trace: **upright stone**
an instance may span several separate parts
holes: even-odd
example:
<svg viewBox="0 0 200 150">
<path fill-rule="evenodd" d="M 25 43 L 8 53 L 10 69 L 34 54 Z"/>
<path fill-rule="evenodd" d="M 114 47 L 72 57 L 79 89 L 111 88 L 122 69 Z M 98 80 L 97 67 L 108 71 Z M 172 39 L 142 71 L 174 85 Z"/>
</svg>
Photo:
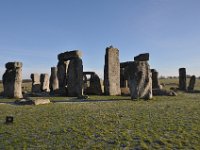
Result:
<svg viewBox="0 0 200 150">
<path fill-rule="evenodd" d="M 23 97 L 22 92 L 22 63 L 20 62 L 9 62 L 5 65 L 6 69 L 6 70 L 4 74 L 3 75 L 3 79 L 4 95 L 5 97 L 16 98 L 21 98 Z"/>
<path fill-rule="evenodd" d="M 196 80 L 196 78 L 193 74 L 193 76 L 191 76 L 188 88 L 188 91 L 193 91 L 194 89 L 195 84 Z"/>
<path fill-rule="evenodd" d="M 84 93 L 86 94 L 90 94 L 101 95 L 103 93 L 102 88 L 101 80 L 98 75 L 94 72 L 83 72 L 84 82 Z M 87 75 L 88 75 L 92 76 L 88 79 L 87 80 Z"/>
<path fill-rule="evenodd" d="M 120 84 L 120 69 L 119 54 L 119 50 L 117 48 L 113 48 L 112 46 L 106 48 L 105 62 L 104 71 L 104 91 L 106 95 L 121 95 Z"/>
<path fill-rule="evenodd" d="M 82 59 L 78 58 L 74 59 L 70 60 L 70 61 L 67 74 L 67 95 L 70 96 L 75 96 L 79 97 L 83 95 L 83 70 Z"/>
<path fill-rule="evenodd" d="M 58 58 L 59 62 L 57 68 L 58 66 L 58 74 L 59 86 L 59 90 L 62 95 L 73 96 L 82 96 L 83 82 L 83 69 L 81 55 L 82 57 L 82 52 L 78 50 L 73 50 L 75 51 L 67 51 L 58 55 Z"/>
<path fill-rule="evenodd" d="M 151 69 L 152 77 L 152 88 L 155 89 L 162 89 L 160 84 L 159 81 L 158 74 L 157 70 L 153 69 Z"/>
<path fill-rule="evenodd" d="M 129 86 L 131 95 L 131 99 L 141 99 L 139 98 L 146 99 L 151 99 L 152 97 L 152 77 L 150 67 L 147 61 L 137 61 L 139 60 L 135 61 L 129 65 L 128 70 Z"/>
<path fill-rule="evenodd" d="M 50 91 L 49 88 L 49 75 L 47 74 L 41 74 L 40 76 L 41 90 L 43 92 L 49 92 Z"/>
<path fill-rule="evenodd" d="M 58 69 L 57 73 L 58 81 L 59 89 L 59 93 L 62 95 L 66 95 L 66 90 L 67 78 L 67 74 L 68 66 L 70 61 L 62 61 L 62 60 L 58 62 L 57 69 Z"/>
<path fill-rule="evenodd" d="M 186 83 L 186 68 L 180 68 L 179 71 L 179 89 L 185 91 L 187 86 Z"/>
<path fill-rule="evenodd" d="M 41 89 L 40 78 L 39 74 L 33 73 L 33 75 L 32 73 L 30 77 L 32 80 L 32 93 L 37 93 L 41 92 Z"/>
<path fill-rule="evenodd" d="M 55 92 L 58 91 L 59 87 L 58 79 L 57 74 L 57 67 L 51 67 L 51 71 L 50 82 L 50 90 L 51 92 Z"/>
</svg>

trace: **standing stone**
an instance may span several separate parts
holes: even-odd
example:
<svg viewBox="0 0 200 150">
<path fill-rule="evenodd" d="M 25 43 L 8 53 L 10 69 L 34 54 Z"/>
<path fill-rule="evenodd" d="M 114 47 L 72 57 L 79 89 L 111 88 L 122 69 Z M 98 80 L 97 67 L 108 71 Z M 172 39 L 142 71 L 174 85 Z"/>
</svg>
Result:
<svg viewBox="0 0 200 150">
<path fill-rule="evenodd" d="M 83 90 L 83 68 L 81 56 L 82 56 L 82 52 L 77 50 L 73 50 L 75 51 L 69 51 L 59 54 L 58 57 L 59 62 L 58 65 L 58 73 L 59 87 L 59 91 L 62 91 L 61 94 L 64 94 L 68 96 L 75 96 L 79 97 L 82 96 Z"/>
<path fill-rule="evenodd" d="M 83 70 L 82 59 L 78 58 L 70 60 L 69 66 L 67 74 L 67 92 L 68 96 L 75 96 L 79 97 L 83 95 Z"/>
<path fill-rule="evenodd" d="M 98 75 L 94 72 L 84 72 L 83 75 L 84 73 L 83 77 L 84 75 L 84 84 L 85 82 L 84 87 L 85 85 L 84 89 L 84 93 L 89 94 L 101 95 L 102 93 L 102 89 L 101 80 Z M 91 75 L 91 78 L 89 79 L 88 80 L 86 75 Z"/>
<path fill-rule="evenodd" d="M 153 69 L 151 69 L 152 77 L 152 88 L 155 89 L 162 89 L 162 88 L 159 82 L 158 74 L 157 70 Z"/>
<path fill-rule="evenodd" d="M 120 69 L 119 54 L 119 50 L 117 48 L 113 48 L 112 46 L 106 48 L 105 62 L 104 71 L 104 91 L 106 95 L 121 95 L 120 84 Z"/>
<path fill-rule="evenodd" d="M 186 89 L 186 85 L 187 87 L 186 82 L 186 68 L 180 68 L 179 71 L 179 89 L 185 91 Z"/>
<path fill-rule="evenodd" d="M 9 62 L 5 65 L 6 69 L 6 70 L 4 74 L 3 75 L 3 79 L 4 95 L 5 97 L 14 98 L 21 98 L 23 97 L 22 92 L 22 63 L 20 62 Z"/>
<path fill-rule="evenodd" d="M 126 62 L 121 62 L 120 65 L 120 82 L 121 94 L 124 95 L 130 95 L 130 90 L 128 84 L 128 76 L 127 69 L 129 65 L 130 64 L 134 61 L 128 61 Z"/>
<path fill-rule="evenodd" d="M 188 87 L 188 91 L 193 91 L 194 89 L 195 84 L 196 80 L 196 77 L 193 75 L 190 79 L 189 86 Z"/>
<path fill-rule="evenodd" d="M 62 95 L 66 95 L 66 90 L 67 78 L 67 74 L 68 66 L 70 61 L 64 61 L 62 60 L 58 62 L 57 69 L 58 69 L 57 73 L 58 81 L 59 89 L 59 93 Z"/>
<path fill-rule="evenodd" d="M 37 93 L 41 92 L 41 89 L 40 78 L 39 74 L 33 73 L 35 74 L 31 74 L 30 78 L 32 79 L 32 93 Z"/>
<path fill-rule="evenodd" d="M 136 61 L 130 64 L 128 69 L 129 75 L 129 86 L 131 94 L 131 99 L 141 99 L 139 98 L 146 99 L 151 99 L 152 97 L 152 80 L 150 67 L 147 61 Z"/>
<path fill-rule="evenodd" d="M 50 82 L 50 91 L 52 92 L 56 92 L 59 88 L 58 80 L 57 73 L 57 67 L 51 67 L 51 71 Z"/>
<path fill-rule="evenodd" d="M 47 74 L 41 74 L 40 76 L 41 90 L 43 92 L 49 92 L 50 91 L 49 88 L 49 75 Z"/>
</svg>

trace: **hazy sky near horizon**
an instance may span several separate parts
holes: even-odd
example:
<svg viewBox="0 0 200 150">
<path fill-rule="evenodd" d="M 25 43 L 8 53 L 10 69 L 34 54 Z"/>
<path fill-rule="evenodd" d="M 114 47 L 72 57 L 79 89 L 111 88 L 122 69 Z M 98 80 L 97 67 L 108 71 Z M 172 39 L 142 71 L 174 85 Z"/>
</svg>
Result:
<svg viewBox="0 0 200 150">
<path fill-rule="evenodd" d="M 112 45 L 120 50 L 120 61 L 131 61 L 136 55 L 146 52 L 150 52 L 150 62 L 151 68 L 156 68 L 162 76 L 178 75 L 178 68 L 183 67 L 187 67 L 187 74 L 194 74 L 200 77 L 200 0 L 16 0 L 0 0 L 0 78 L 5 70 L 5 63 L 11 61 L 19 61 L 23 62 L 23 78 L 29 78 L 31 72 L 46 73 L 50 73 L 50 67 L 58 65 L 57 54 L 65 51 L 76 50 L 82 50 L 83 54 L 83 58 L 84 70 L 90 71 L 94 70 L 102 77 L 103 73 L 105 49 L 108 46 Z"/>
</svg>

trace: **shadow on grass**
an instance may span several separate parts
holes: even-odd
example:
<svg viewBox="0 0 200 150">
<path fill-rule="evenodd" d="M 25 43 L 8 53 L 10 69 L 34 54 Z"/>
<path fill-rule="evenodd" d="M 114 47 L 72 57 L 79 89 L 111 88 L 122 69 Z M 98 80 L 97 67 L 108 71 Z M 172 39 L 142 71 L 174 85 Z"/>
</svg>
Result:
<svg viewBox="0 0 200 150">
<path fill-rule="evenodd" d="M 91 103 L 96 102 L 110 102 L 125 101 L 133 101 L 129 98 L 118 99 L 114 99 L 100 100 L 94 100 L 90 99 L 92 100 L 84 99 L 79 99 L 73 98 L 75 99 L 63 100 L 51 100 L 51 102 L 56 103 L 69 103 L 67 102 L 74 103 L 80 102 L 82 103 L 86 103 L 93 102 Z"/>
</svg>

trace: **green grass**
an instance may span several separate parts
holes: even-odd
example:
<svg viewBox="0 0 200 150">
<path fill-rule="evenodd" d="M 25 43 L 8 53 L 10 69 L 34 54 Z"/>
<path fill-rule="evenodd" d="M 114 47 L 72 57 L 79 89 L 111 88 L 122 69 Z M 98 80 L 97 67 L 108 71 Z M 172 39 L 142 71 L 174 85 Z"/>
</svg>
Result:
<svg viewBox="0 0 200 150">
<path fill-rule="evenodd" d="M 149 101 L 145 101 L 141 100 L 137 101 L 131 101 L 129 97 L 117 96 L 92 96 L 87 100 L 91 102 L 79 103 L 53 103 L 48 105 L 30 106 L 24 106 L 6 105 L 0 104 L 0 149 L 187 149 L 200 149 L 199 138 L 200 140 L 200 93 L 192 94 L 179 92 L 177 97 L 158 96 Z M 5 117 L 10 115 L 14 117 L 14 124 L 5 124 Z M 71 98 L 63 97 L 50 97 L 51 100 L 59 101 L 61 100 L 70 101 Z M 105 100 L 109 100 L 109 102 L 104 102 Z M 103 101 L 103 102 L 96 101 L 98 100 Z"/>
</svg>

